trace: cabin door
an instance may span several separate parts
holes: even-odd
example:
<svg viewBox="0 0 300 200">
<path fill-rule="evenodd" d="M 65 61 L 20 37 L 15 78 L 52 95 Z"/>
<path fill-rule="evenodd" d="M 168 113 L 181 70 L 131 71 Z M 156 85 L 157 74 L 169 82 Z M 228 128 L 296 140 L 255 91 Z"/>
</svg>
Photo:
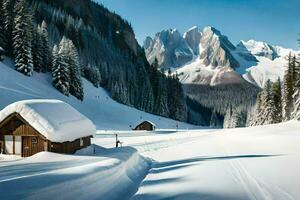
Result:
<svg viewBox="0 0 300 200">
<path fill-rule="evenodd" d="M 22 139 L 22 156 L 24 157 L 28 157 L 33 155 L 42 151 L 44 151 L 44 142 L 40 137 L 32 136 L 23 136 Z"/>
</svg>

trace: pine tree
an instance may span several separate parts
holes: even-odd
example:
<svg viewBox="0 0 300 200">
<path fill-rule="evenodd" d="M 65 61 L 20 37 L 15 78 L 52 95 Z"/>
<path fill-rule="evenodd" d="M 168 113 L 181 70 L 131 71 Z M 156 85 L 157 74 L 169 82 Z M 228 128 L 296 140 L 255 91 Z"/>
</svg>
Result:
<svg viewBox="0 0 300 200">
<path fill-rule="evenodd" d="M 39 25 L 39 32 L 38 30 L 40 40 L 41 50 L 41 54 L 43 63 L 42 68 L 42 72 L 46 72 L 51 70 L 51 53 L 49 45 L 48 36 L 47 24 L 44 20 L 41 25 L 40 27 Z"/>
<path fill-rule="evenodd" d="M 278 123 L 282 122 L 282 97 L 281 93 L 282 91 L 280 78 L 278 78 L 278 79 L 274 84 L 273 82 L 272 89 L 273 99 L 275 108 L 275 112 L 273 112 L 273 114 L 272 118 L 274 121 L 274 123 Z"/>
<path fill-rule="evenodd" d="M 262 124 L 263 118 L 262 114 L 263 110 L 262 105 L 262 101 L 263 91 L 262 91 L 257 94 L 257 96 L 256 103 L 254 107 L 254 112 L 253 117 L 250 122 L 250 126 L 257 126 Z"/>
<path fill-rule="evenodd" d="M 162 78 L 164 77 L 162 75 L 158 80 L 158 88 L 157 95 L 155 101 L 154 109 L 156 113 L 158 113 L 162 116 L 168 117 L 169 116 L 168 99 L 167 86 L 166 79 Z"/>
<path fill-rule="evenodd" d="M 295 65 L 295 79 L 296 77 L 295 85 L 294 96 L 293 94 L 294 109 L 292 113 L 292 117 L 298 120 L 300 120 L 300 63 L 295 60 L 294 59 Z"/>
<path fill-rule="evenodd" d="M 43 68 L 42 46 L 40 45 L 42 44 L 41 39 L 39 32 L 39 25 L 33 32 L 32 52 L 33 62 L 33 66 L 35 71 L 37 72 L 41 72 Z"/>
<path fill-rule="evenodd" d="M 3 14 L 0 14 L 3 16 L 4 22 L 4 26 L 5 32 L 4 30 L 5 40 L 5 48 L 4 46 L 5 51 L 8 56 L 12 56 L 13 54 L 13 34 L 15 15 L 14 8 L 15 4 L 15 0 L 3 0 L 3 5 L 2 10 L 3 8 Z"/>
<path fill-rule="evenodd" d="M 263 119 L 262 122 L 262 124 L 272 124 L 276 122 L 275 115 L 276 117 L 276 110 L 274 100 L 274 96 L 272 90 L 272 83 L 269 79 L 266 83 L 262 97 L 262 106 L 263 110 L 261 118 Z"/>
<path fill-rule="evenodd" d="M 76 48 L 71 40 L 67 40 L 67 51 L 68 63 L 70 71 L 70 93 L 77 98 L 82 101 L 84 97 L 83 86 L 82 80 L 81 77 L 81 72 L 79 60 L 78 55 Z"/>
<path fill-rule="evenodd" d="M 69 96 L 70 90 L 70 73 L 69 66 L 67 62 L 68 58 L 66 54 L 66 39 L 64 36 L 59 45 L 59 49 L 56 45 L 53 49 L 53 54 L 54 58 L 52 64 L 52 83 L 55 88 L 63 94 L 67 96 Z"/>
<path fill-rule="evenodd" d="M 293 98 L 295 82 L 294 78 L 295 76 L 295 66 L 292 62 L 292 57 L 290 53 L 288 63 L 288 68 L 285 74 L 283 82 L 282 93 L 282 110 L 283 108 L 282 116 L 284 121 L 287 121 L 291 119 L 291 114 L 293 110 Z"/>
<path fill-rule="evenodd" d="M 56 45 L 54 45 L 52 52 L 53 60 L 52 58 L 51 67 L 51 72 L 55 70 L 55 66 L 57 66 L 58 59 L 59 53 L 59 47 Z"/>
<path fill-rule="evenodd" d="M 168 115 L 172 118 L 177 120 L 186 121 L 187 117 L 187 108 L 186 104 L 185 97 L 182 86 L 178 79 L 175 74 L 175 76 L 169 76 L 167 77 L 168 85 L 168 106 L 170 114 Z"/>
<path fill-rule="evenodd" d="M 14 38 L 13 39 L 13 47 L 15 59 L 15 64 L 16 70 L 28 76 L 31 76 L 33 71 L 32 49 L 32 18 L 29 12 L 27 2 L 26 0 L 21 0 L 16 4 L 15 11 L 16 14 L 14 22 L 15 25 L 13 31 Z"/>
</svg>

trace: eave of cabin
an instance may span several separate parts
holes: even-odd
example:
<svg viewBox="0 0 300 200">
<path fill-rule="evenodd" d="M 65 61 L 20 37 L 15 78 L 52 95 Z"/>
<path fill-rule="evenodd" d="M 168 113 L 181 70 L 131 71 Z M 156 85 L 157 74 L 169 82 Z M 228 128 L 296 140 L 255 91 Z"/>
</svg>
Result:
<svg viewBox="0 0 300 200">
<path fill-rule="evenodd" d="M 45 140 L 47 140 L 47 138 L 42 134 L 38 131 L 25 120 L 20 114 L 15 112 L 16 113 L 13 113 L 6 118 L 1 122 L 0 123 L 0 129 L 14 117 L 17 117 L 20 121 L 26 125 L 30 126 L 35 132 L 39 134 L 39 136 Z"/>
</svg>

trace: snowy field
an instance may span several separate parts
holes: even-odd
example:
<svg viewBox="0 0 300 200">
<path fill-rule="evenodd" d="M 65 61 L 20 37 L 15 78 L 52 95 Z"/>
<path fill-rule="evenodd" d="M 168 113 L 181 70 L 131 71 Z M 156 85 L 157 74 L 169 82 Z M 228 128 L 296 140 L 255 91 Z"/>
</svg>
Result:
<svg viewBox="0 0 300 200">
<path fill-rule="evenodd" d="M 260 127 L 222 130 L 165 131 L 153 132 L 117 132 L 120 140 L 123 144 L 122 148 L 114 149 L 115 141 L 115 132 L 99 132 L 93 140 L 94 145 L 73 155 L 63 155 L 48 153 L 41 153 L 27 159 L 0 157 L 0 199 L 71 199 L 138 200 L 183 200 L 187 199 L 224 200 L 293 200 L 300 199 L 300 174 L 299 170 L 300 162 L 300 123 L 294 121 L 287 123 Z M 97 146 L 107 147 L 106 149 Z"/>
</svg>

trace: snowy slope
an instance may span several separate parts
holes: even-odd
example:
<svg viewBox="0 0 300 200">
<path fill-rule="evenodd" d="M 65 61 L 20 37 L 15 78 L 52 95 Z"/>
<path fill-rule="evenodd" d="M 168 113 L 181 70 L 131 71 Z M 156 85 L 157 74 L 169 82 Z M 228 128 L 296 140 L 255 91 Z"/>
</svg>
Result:
<svg viewBox="0 0 300 200">
<path fill-rule="evenodd" d="M 131 107 L 118 103 L 111 99 L 104 89 L 100 88 L 95 88 L 92 84 L 85 80 L 84 81 L 84 86 L 85 98 L 83 102 L 79 101 L 75 98 L 71 96 L 67 97 L 58 92 L 51 84 L 51 76 L 48 74 L 42 74 L 34 73 L 33 77 L 27 77 L 20 73 L 16 72 L 13 68 L 8 66 L 14 66 L 6 59 L 5 64 L 0 62 L 0 109 L 1 109 L 14 102 L 26 99 L 59 99 L 71 105 L 86 116 L 91 119 L 98 129 L 107 130 L 128 130 L 134 127 L 142 121 L 147 120 L 154 122 L 159 129 L 168 128 L 176 128 L 176 125 L 183 129 L 188 128 L 193 128 L 194 126 L 157 116 L 143 112 Z"/>
<path fill-rule="evenodd" d="M 252 40 L 247 41 L 241 41 L 238 47 L 241 46 L 253 55 L 254 55 L 258 62 L 248 61 L 240 57 L 238 59 L 241 64 L 241 69 L 238 69 L 243 76 L 245 80 L 259 86 L 259 87 L 263 87 L 266 81 L 269 79 L 274 82 L 279 78 L 282 79 L 284 75 L 288 65 L 287 61 L 289 53 L 292 55 L 296 55 L 300 54 L 300 51 L 296 51 L 292 49 L 285 48 L 278 46 L 273 46 L 268 44 L 264 42 L 260 42 Z M 234 54 L 236 57 L 239 52 L 234 52 Z M 241 52 L 241 47 L 237 49 Z"/>
<path fill-rule="evenodd" d="M 173 72 L 173 73 L 177 73 L 180 81 L 181 82 L 185 84 L 201 84 L 205 85 L 207 84 L 212 86 L 220 84 L 232 84 L 239 83 L 243 82 L 243 79 L 240 74 L 239 74 L 231 68 L 226 68 L 219 66 L 220 67 L 205 66 L 202 59 L 197 58 L 193 62 L 189 63 L 178 69 Z"/>
<path fill-rule="evenodd" d="M 120 137 L 121 141 L 138 149 L 141 154 L 154 160 L 152 168 L 136 194 L 131 200 L 170 200 L 176 199 L 181 200 L 185 199 L 192 200 L 204 199 L 209 200 L 293 200 L 300 199 L 300 193 L 299 189 L 300 181 L 300 174 L 298 167 L 300 164 L 300 148 L 299 144 L 300 134 L 300 122 L 292 121 L 291 122 L 260 127 L 219 130 L 207 130 L 183 132 L 160 135 L 151 134 L 147 136 L 131 135 L 126 135 Z M 109 140 L 106 135 L 94 140 L 94 142 L 101 145 L 109 145 Z"/>
</svg>

